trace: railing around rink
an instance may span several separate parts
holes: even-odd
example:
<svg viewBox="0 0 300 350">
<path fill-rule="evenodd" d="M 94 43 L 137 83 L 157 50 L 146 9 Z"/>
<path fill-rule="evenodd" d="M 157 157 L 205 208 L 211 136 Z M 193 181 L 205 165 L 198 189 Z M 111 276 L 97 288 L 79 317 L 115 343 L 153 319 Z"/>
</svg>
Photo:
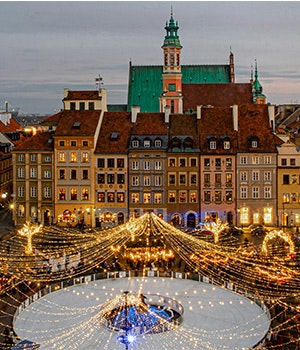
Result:
<svg viewBox="0 0 300 350">
<path fill-rule="evenodd" d="M 37 292 L 21 303 L 14 314 L 13 325 L 15 324 L 15 319 L 30 305 L 34 302 L 50 293 L 58 291 L 62 289 L 77 285 L 105 279 L 127 278 L 134 277 L 158 277 L 182 279 L 187 279 L 218 286 L 226 289 L 243 296 L 251 300 L 263 310 L 270 322 L 271 318 L 270 313 L 268 308 L 265 304 L 263 299 L 259 298 L 246 290 L 236 286 L 232 283 L 225 282 L 221 283 L 214 279 L 206 277 L 197 273 L 173 272 L 175 271 L 164 272 L 157 270 L 143 270 L 139 271 L 135 270 L 136 271 L 113 271 L 96 273 L 89 275 L 79 276 L 51 284 L 41 289 Z M 262 343 L 270 330 L 265 335 L 252 349 L 254 349 Z"/>
</svg>

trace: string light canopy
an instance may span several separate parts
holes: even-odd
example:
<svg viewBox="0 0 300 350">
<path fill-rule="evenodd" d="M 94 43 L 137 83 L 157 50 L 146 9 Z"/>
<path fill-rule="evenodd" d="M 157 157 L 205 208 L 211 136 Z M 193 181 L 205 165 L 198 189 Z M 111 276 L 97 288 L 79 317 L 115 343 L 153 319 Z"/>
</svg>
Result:
<svg viewBox="0 0 300 350">
<path fill-rule="evenodd" d="M 11 238 L 0 243 L 1 256 L 0 263 L 1 272 L 5 277 L 1 286 L 1 291 L 5 305 L 11 306 L 16 304 L 20 301 L 10 293 L 11 288 L 17 289 L 19 294 L 26 295 L 19 286 L 26 284 L 27 288 L 32 291 L 39 286 L 89 273 L 95 270 L 103 262 L 118 256 L 123 259 L 129 248 L 135 249 L 133 245 L 144 243 L 143 248 L 150 248 L 155 240 L 159 240 L 164 248 L 185 264 L 188 272 L 201 274 L 221 285 L 226 284 L 253 294 L 270 302 L 270 306 L 279 304 L 283 307 L 292 307 L 285 300 L 299 296 L 300 284 L 297 246 L 291 237 L 280 231 L 271 232 L 266 237 L 260 250 L 248 244 L 247 246 L 232 238 L 224 238 L 219 234 L 223 229 L 223 222 L 206 223 L 206 228 L 215 233 L 213 241 L 196 237 L 182 231 L 167 223 L 153 213 L 148 213 L 138 218 L 130 220 L 123 225 L 104 231 L 93 229 L 83 232 L 71 228 L 47 227 L 32 228 L 28 225 L 12 234 Z M 289 254 L 287 259 L 286 248 L 280 249 L 276 246 L 271 252 L 268 248 L 271 242 L 278 237 L 289 246 Z M 156 259 L 154 247 L 150 259 Z M 289 329 L 290 325 L 283 325 L 283 329 Z M 10 295 L 9 301 L 4 297 Z"/>
</svg>

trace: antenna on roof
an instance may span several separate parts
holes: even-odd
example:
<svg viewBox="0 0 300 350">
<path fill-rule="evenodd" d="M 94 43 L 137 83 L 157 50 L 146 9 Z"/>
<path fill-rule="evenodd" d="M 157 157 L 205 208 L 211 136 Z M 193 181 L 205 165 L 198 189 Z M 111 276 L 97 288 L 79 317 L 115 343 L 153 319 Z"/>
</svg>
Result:
<svg viewBox="0 0 300 350">
<path fill-rule="evenodd" d="M 101 87 L 102 84 L 103 86 L 103 79 L 100 75 L 99 73 L 99 76 L 95 78 L 95 84 L 98 89 L 102 88 Z"/>
</svg>

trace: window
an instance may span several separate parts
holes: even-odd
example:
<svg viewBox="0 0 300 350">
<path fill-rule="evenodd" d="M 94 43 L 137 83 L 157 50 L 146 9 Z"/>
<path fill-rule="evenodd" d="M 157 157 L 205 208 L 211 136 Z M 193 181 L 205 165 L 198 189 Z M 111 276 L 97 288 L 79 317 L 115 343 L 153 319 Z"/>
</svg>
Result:
<svg viewBox="0 0 300 350">
<path fill-rule="evenodd" d="M 138 148 L 139 146 L 139 141 L 137 140 L 133 140 L 132 143 L 132 147 L 134 148 Z"/>
<path fill-rule="evenodd" d="M 144 161 L 144 170 L 150 170 L 150 161 Z"/>
<path fill-rule="evenodd" d="M 282 202 L 285 203 L 290 203 L 290 193 L 283 193 Z"/>
<path fill-rule="evenodd" d="M 271 164 L 271 156 L 264 156 L 264 164 Z"/>
<path fill-rule="evenodd" d="M 220 173 L 216 173 L 215 176 L 215 186 L 217 187 L 221 187 L 221 175 Z"/>
<path fill-rule="evenodd" d="M 271 178 L 271 172 L 270 171 L 266 171 L 265 173 L 264 171 L 264 181 L 267 182 L 271 181 L 272 176 Z"/>
<path fill-rule="evenodd" d="M 204 158 L 204 167 L 210 167 L 210 159 L 208 158 Z"/>
<path fill-rule="evenodd" d="M 247 199 L 248 195 L 248 191 L 247 187 L 241 187 L 240 190 L 240 195 L 241 199 Z"/>
<path fill-rule="evenodd" d="M 296 164 L 296 159 L 295 158 L 291 158 L 290 161 L 290 166 L 295 166 Z"/>
<path fill-rule="evenodd" d="M 60 188 L 59 191 L 59 200 L 66 200 L 66 189 L 64 188 Z"/>
<path fill-rule="evenodd" d="M 232 178 L 232 173 L 227 173 L 225 174 L 226 180 L 226 186 L 228 187 L 230 186 L 231 188 L 232 184 L 232 180 L 233 176 Z"/>
<path fill-rule="evenodd" d="M 154 193 L 154 203 L 158 204 L 162 202 L 162 193 Z"/>
<path fill-rule="evenodd" d="M 58 161 L 61 162 L 65 162 L 66 161 L 65 152 L 59 152 L 58 155 Z"/>
<path fill-rule="evenodd" d="M 162 145 L 162 143 L 160 139 L 156 139 L 154 144 L 156 148 L 160 148 Z"/>
<path fill-rule="evenodd" d="M 76 108 L 76 106 L 75 102 L 70 102 L 70 110 L 75 110 Z"/>
<path fill-rule="evenodd" d="M 79 108 L 80 110 L 84 110 L 85 108 L 85 102 L 79 102 Z"/>
<path fill-rule="evenodd" d="M 132 186 L 139 186 L 139 177 L 137 176 L 132 176 Z"/>
<path fill-rule="evenodd" d="M 252 181 L 259 181 L 259 172 L 257 171 L 252 171 Z"/>
<path fill-rule="evenodd" d="M 132 193 L 131 198 L 131 202 L 134 203 L 139 203 L 139 193 Z"/>
<path fill-rule="evenodd" d="M 71 162 L 77 162 L 77 153 L 75 152 L 71 152 L 70 159 Z"/>
<path fill-rule="evenodd" d="M 24 178 L 25 176 L 25 169 L 21 167 L 19 167 L 18 170 L 18 178 Z"/>
<path fill-rule="evenodd" d="M 190 203 L 196 203 L 197 201 L 197 193 L 192 191 L 190 191 L 190 195 L 189 200 Z"/>
<path fill-rule="evenodd" d="M 176 197 L 175 192 L 170 192 L 169 190 L 168 198 L 168 202 L 171 203 L 175 203 L 176 201 Z"/>
<path fill-rule="evenodd" d="M 245 171 L 241 171 L 240 174 L 240 181 L 247 181 L 247 172 Z"/>
<path fill-rule="evenodd" d="M 264 187 L 264 198 L 266 199 L 270 199 L 271 197 L 271 187 Z"/>
<path fill-rule="evenodd" d="M 71 141 L 71 146 L 74 147 L 78 144 L 77 143 L 76 141 Z"/>
<path fill-rule="evenodd" d="M 240 159 L 240 163 L 244 165 L 248 163 L 247 160 L 247 156 L 241 156 Z"/>
<path fill-rule="evenodd" d="M 216 168 L 221 168 L 221 158 L 216 158 L 215 160 L 215 164 Z"/>
<path fill-rule="evenodd" d="M 94 110 L 94 102 L 89 102 L 88 105 L 89 110 Z"/>
<path fill-rule="evenodd" d="M 107 195 L 107 201 L 110 203 L 115 202 L 115 193 L 113 192 L 108 192 Z"/>
<path fill-rule="evenodd" d="M 25 192 L 24 187 L 20 186 L 19 188 L 18 186 L 18 197 L 24 197 Z"/>
<path fill-rule="evenodd" d="M 217 148 L 217 144 L 215 140 L 211 140 L 209 143 L 209 149 L 214 150 Z"/>
<path fill-rule="evenodd" d="M 25 158 L 24 154 L 19 154 L 18 157 L 18 161 L 20 162 L 24 162 Z"/>
<path fill-rule="evenodd" d="M 258 141 L 256 140 L 251 140 L 251 148 L 257 148 L 258 146 Z"/>
<path fill-rule="evenodd" d="M 124 203 L 125 202 L 125 198 L 124 193 L 118 192 L 117 195 L 117 202 L 120 203 Z"/>
<path fill-rule="evenodd" d="M 30 178 L 36 178 L 37 176 L 37 168 L 30 168 Z"/>
<path fill-rule="evenodd" d="M 179 166 L 182 167 L 186 167 L 186 158 L 180 158 L 179 161 Z"/>
<path fill-rule="evenodd" d="M 219 190 L 215 191 L 215 201 L 216 203 L 220 203 L 222 200 L 221 192 L 222 191 Z"/>
<path fill-rule="evenodd" d="M 182 185 L 186 185 L 186 174 L 179 174 L 179 184 Z"/>
<path fill-rule="evenodd" d="M 51 161 L 51 156 L 45 156 L 44 159 L 45 164 L 46 163 L 50 163 Z"/>
<path fill-rule="evenodd" d="M 115 182 L 115 174 L 107 174 L 107 183 L 110 184 L 114 184 Z"/>
<path fill-rule="evenodd" d="M 37 155 L 35 154 L 31 154 L 30 158 L 31 162 L 36 162 L 37 160 Z"/>
<path fill-rule="evenodd" d="M 75 188 L 71 188 L 70 192 L 71 194 L 71 200 L 77 200 L 77 189 Z"/>
<path fill-rule="evenodd" d="M 125 175 L 123 174 L 117 174 L 117 184 L 124 184 L 125 182 Z"/>
<path fill-rule="evenodd" d="M 205 192 L 204 190 L 204 201 L 207 202 L 211 202 L 211 191 L 210 190 L 206 190 Z"/>
<path fill-rule="evenodd" d="M 252 164 L 259 164 L 259 157 L 257 156 L 252 156 Z"/>
<path fill-rule="evenodd" d="M 176 91 L 176 84 L 168 84 L 168 90 L 171 91 Z M 170 64 L 174 64 L 174 57 L 175 56 L 171 55 L 172 59 L 172 63 Z"/>
<path fill-rule="evenodd" d="M 122 158 L 117 158 L 117 168 L 124 168 L 124 159 Z"/>
<path fill-rule="evenodd" d="M 281 164 L 282 166 L 286 166 L 287 164 L 287 159 L 281 159 Z"/>
<path fill-rule="evenodd" d="M 150 146 L 150 140 L 144 140 L 144 148 L 149 148 Z"/>
<path fill-rule="evenodd" d="M 114 168 L 115 164 L 115 160 L 112 158 L 108 158 L 107 161 L 107 167 L 110 168 Z"/>
<path fill-rule="evenodd" d="M 104 158 L 98 158 L 97 164 L 98 162 L 98 168 L 104 168 L 105 164 L 104 166 Z"/>
<path fill-rule="evenodd" d="M 101 173 L 97 175 L 97 183 L 100 184 L 104 184 L 105 182 L 105 174 Z"/>
<path fill-rule="evenodd" d="M 88 152 L 82 152 L 82 162 L 84 163 L 89 162 L 89 157 Z"/>
<path fill-rule="evenodd" d="M 171 185 L 175 185 L 176 183 L 176 175 L 174 174 L 169 174 L 168 180 L 168 184 Z"/>
<path fill-rule="evenodd" d="M 132 164 L 132 170 L 138 170 L 139 168 L 139 162 L 137 161 L 133 161 Z"/>
<path fill-rule="evenodd" d="M 162 170 L 162 162 L 160 161 L 155 161 L 155 170 Z"/>
<path fill-rule="evenodd" d="M 169 158 L 169 167 L 175 167 L 176 165 L 176 159 L 174 158 Z"/>
<path fill-rule="evenodd" d="M 190 167 L 196 167 L 197 165 L 197 158 L 190 158 Z"/>
<path fill-rule="evenodd" d="M 89 200 L 89 189 L 85 188 L 83 188 L 82 191 L 82 200 Z"/>
<path fill-rule="evenodd" d="M 30 195 L 32 198 L 36 198 L 37 196 L 37 188 L 34 186 L 30 188 Z"/>
<path fill-rule="evenodd" d="M 151 184 L 150 176 L 144 176 L 144 186 L 150 186 Z"/>
<path fill-rule="evenodd" d="M 253 187 L 252 190 L 252 198 L 255 199 L 259 198 L 259 188 L 257 187 Z"/>
<path fill-rule="evenodd" d="M 44 178 L 51 178 L 51 171 L 49 170 L 45 170 L 44 173 Z"/>
<path fill-rule="evenodd" d="M 97 195 L 97 201 L 102 203 L 105 202 L 105 193 L 103 192 L 98 192 Z"/>
<path fill-rule="evenodd" d="M 44 190 L 44 198 L 51 198 L 51 188 L 49 187 L 45 187 Z"/>
<path fill-rule="evenodd" d="M 64 145 L 65 147 L 65 141 L 61 140 L 60 142 L 59 140 L 59 146 L 63 147 Z"/>
<path fill-rule="evenodd" d="M 283 177 L 283 184 L 290 184 L 290 178 L 289 174 L 284 174 Z"/>
<path fill-rule="evenodd" d="M 230 141 L 224 141 L 223 144 L 223 148 L 226 150 L 230 149 Z"/>
<path fill-rule="evenodd" d="M 156 186 L 162 186 L 162 177 L 160 176 L 156 176 L 154 177 L 155 185 Z"/>
<path fill-rule="evenodd" d="M 88 141 L 82 141 L 83 148 L 84 147 L 88 147 L 89 143 Z"/>
<path fill-rule="evenodd" d="M 231 203 L 233 200 L 233 192 L 230 190 L 226 190 L 225 197 L 225 199 L 227 203 Z"/>
<path fill-rule="evenodd" d="M 226 169 L 231 169 L 232 167 L 232 158 L 226 158 Z"/>
<path fill-rule="evenodd" d="M 179 194 L 179 202 L 182 203 L 186 203 L 187 201 L 187 192 L 185 191 L 180 191 Z"/>
<path fill-rule="evenodd" d="M 151 203 L 151 193 L 143 193 L 143 203 L 147 203 L 145 204 L 150 203 Z"/>
<path fill-rule="evenodd" d="M 205 173 L 204 176 L 204 186 L 210 186 L 210 174 L 209 173 Z"/>
<path fill-rule="evenodd" d="M 76 180 L 77 178 L 77 170 L 75 169 L 71 169 L 70 176 L 71 180 Z"/>
<path fill-rule="evenodd" d="M 88 174 L 88 170 L 87 169 L 83 169 L 82 172 L 82 178 L 83 180 L 87 180 L 89 178 Z"/>
<path fill-rule="evenodd" d="M 197 185 L 197 174 L 195 173 L 191 173 L 190 176 L 190 185 L 193 186 Z"/>
</svg>

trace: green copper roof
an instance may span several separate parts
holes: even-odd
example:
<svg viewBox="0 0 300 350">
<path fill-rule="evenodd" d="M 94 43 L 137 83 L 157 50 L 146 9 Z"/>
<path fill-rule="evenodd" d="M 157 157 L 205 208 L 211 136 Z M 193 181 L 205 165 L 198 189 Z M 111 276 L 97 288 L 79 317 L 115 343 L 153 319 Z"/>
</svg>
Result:
<svg viewBox="0 0 300 350">
<path fill-rule="evenodd" d="M 178 23 L 174 21 L 173 15 L 171 12 L 171 16 L 168 24 L 168 22 L 167 21 L 165 28 L 166 32 L 167 32 L 165 37 L 163 47 L 168 46 L 177 46 L 181 47 L 180 41 L 177 32 L 179 28 Z"/>
<path fill-rule="evenodd" d="M 162 92 L 162 80 L 163 66 L 131 66 L 130 64 L 128 90 L 127 111 L 131 111 L 132 106 L 137 105 L 141 107 L 141 112 L 159 112 L 159 98 Z M 230 83 L 230 65 L 181 65 L 182 77 L 182 84 L 188 84 L 221 83 Z"/>
</svg>

